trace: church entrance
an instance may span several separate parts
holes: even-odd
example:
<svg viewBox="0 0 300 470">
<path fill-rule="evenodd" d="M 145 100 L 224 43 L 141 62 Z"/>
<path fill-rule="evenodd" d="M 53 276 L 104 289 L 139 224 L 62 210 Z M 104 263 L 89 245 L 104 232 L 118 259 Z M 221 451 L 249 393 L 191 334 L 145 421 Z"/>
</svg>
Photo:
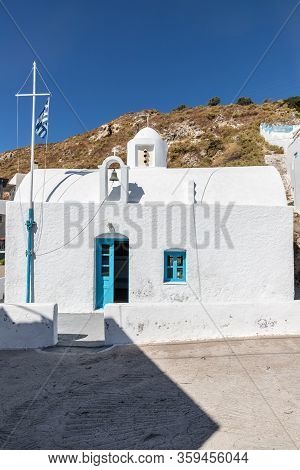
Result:
<svg viewBox="0 0 300 470">
<path fill-rule="evenodd" d="M 129 242 L 127 237 L 115 234 L 106 234 L 96 239 L 96 300 L 95 304 L 96 309 L 102 308 L 109 303 L 124 303 L 128 302 L 129 281 Z"/>
</svg>

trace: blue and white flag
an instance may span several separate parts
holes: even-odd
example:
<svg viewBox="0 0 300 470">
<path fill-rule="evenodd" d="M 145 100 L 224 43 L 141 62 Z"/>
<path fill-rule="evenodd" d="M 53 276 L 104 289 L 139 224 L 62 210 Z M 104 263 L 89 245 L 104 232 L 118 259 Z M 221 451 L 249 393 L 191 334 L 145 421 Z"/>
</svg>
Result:
<svg viewBox="0 0 300 470">
<path fill-rule="evenodd" d="M 46 138 L 48 131 L 48 126 L 49 106 L 49 98 L 48 98 L 46 103 L 36 122 L 35 131 L 38 136 L 42 138 Z"/>
</svg>

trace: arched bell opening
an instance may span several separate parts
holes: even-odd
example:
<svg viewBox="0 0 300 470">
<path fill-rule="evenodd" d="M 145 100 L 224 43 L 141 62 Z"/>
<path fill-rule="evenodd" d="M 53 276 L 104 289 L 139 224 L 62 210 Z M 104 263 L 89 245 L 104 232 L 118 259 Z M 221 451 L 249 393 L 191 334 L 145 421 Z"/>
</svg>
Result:
<svg viewBox="0 0 300 470">
<path fill-rule="evenodd" d="M 100 194 L 101 202 L 109 201 L 114 202 L 120 201 L 121 202 L 126 203 L 128 199 L 128 167 L 124 163 L 120 157 L 114 155 L 105 159 L 103 163 L 99 166 L 100 172 Z"/>
</svg>

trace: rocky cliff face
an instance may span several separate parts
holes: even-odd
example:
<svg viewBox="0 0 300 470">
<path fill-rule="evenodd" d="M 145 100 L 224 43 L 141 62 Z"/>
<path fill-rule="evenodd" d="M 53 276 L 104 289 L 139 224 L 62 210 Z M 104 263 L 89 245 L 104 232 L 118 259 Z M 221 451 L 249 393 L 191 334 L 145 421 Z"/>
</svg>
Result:
<svg viewBox="0 0 300 470">
<path fill-rule="evenodd" d="M 268 122 L 295 123 L 299 122 L 295 112 L 282 101 L 254 105 L 242 106 L 237 105 L 217 106 L 200 106 L 175 110 L 168 113 L 161 113 L 155 110 L 144 110 L 140 112 L 130 113 L 124 115 L 91 131 L 73 136 L 61 142 L 48 144 L 47 154 L 45 150 L 45 145 L 36 145 L 36 159 L 42 169 L 47 159 L 47 167 L 78 168 L 96 168 L 112 151 L 114 146 L 117 150 L 117 154 L 126 160 L 126 144 L 137 132 L 141 128 L 146 126 L 146 115 L 149 115 L 149 125 L 159 132 L 169 145 L 168 160 L 168 167 L 192 167 L 254 165 L 264 164 L 264 155 L 273 151 L 278 153 L 279 148 L 273 148 L 262 139 L 259 134 L 259 126 L 261 122 Z M 29 168 L 29 159 L 30 151 L 29 146 L 0 154 L 0 177 L 11 177 L 17 172 L 19 164 L 20 172 L 27 172 Z"/>
</svg>

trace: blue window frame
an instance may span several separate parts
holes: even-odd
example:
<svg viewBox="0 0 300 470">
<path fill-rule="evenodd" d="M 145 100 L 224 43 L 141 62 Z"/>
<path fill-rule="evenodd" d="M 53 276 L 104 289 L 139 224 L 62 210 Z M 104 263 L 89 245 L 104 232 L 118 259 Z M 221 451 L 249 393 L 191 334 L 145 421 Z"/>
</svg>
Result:
<svg viewBox="0 0 300 470">
<path fill-rule="evenodd" d="M 186 250 L 172 250 L 165 250 L 164 255 L 164 282 L 186 282 Z"/>
</svg>

